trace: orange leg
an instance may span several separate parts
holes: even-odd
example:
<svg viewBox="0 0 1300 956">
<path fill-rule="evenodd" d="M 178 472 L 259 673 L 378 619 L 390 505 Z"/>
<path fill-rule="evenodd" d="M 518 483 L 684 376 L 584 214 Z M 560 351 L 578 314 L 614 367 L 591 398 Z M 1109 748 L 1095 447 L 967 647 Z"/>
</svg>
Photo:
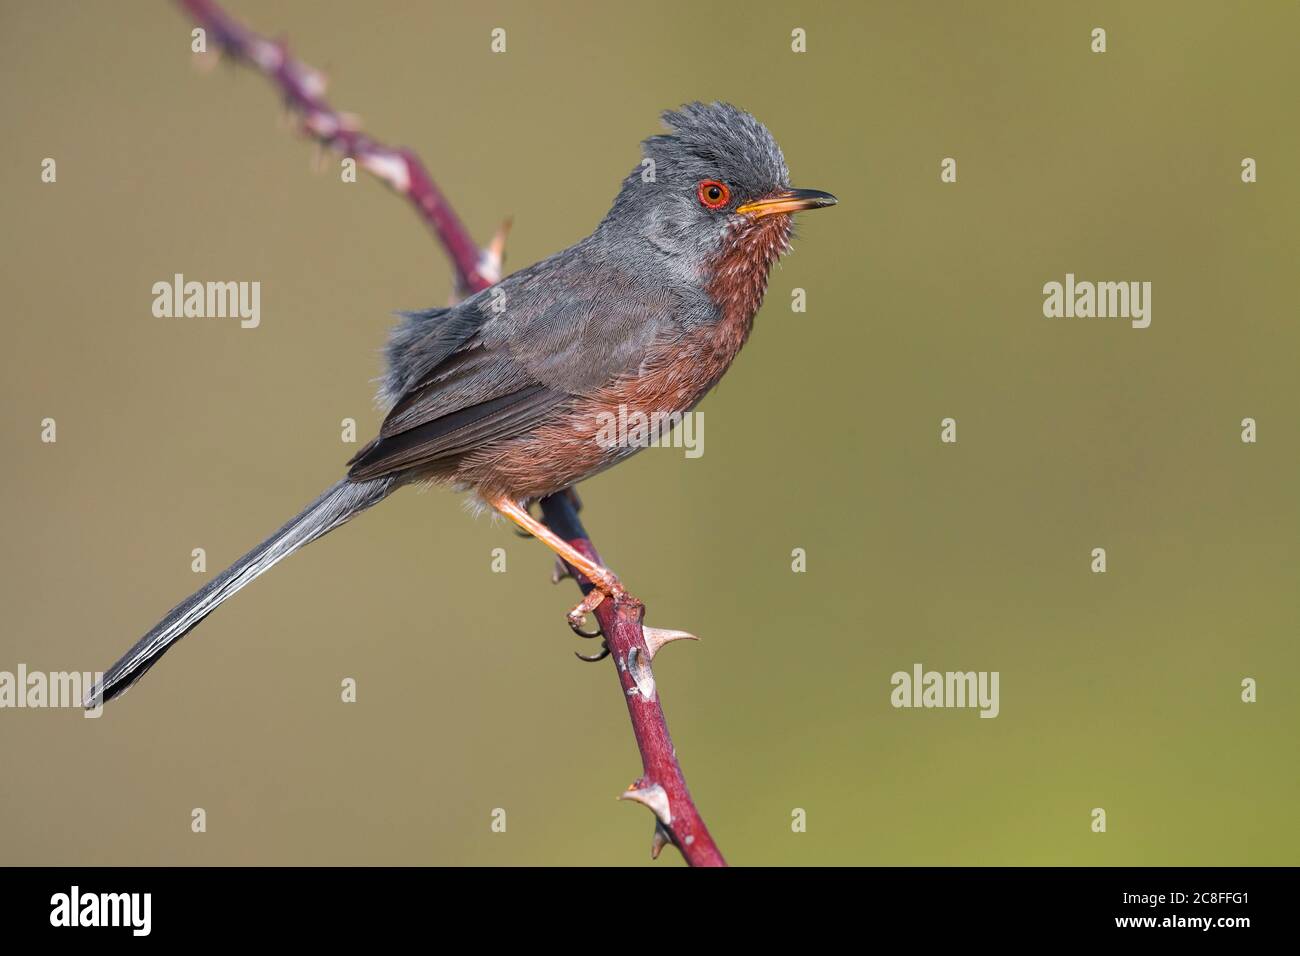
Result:
<svg viewBox="0 0 1300 956">
<path fill-rule="evenodd" d="M 600 605 L 605 598 L 626 594 L 616 576 L 606 568 L 594 562 L 575 549 L 517 502 L 505 497 L 486 499 L 494 508 L 517 524 L 522 530 L 542 541 L 555 552 L 559 559 L 574 568 L 593 584 L 593 589 L 568 613 L 568 621 L 572 629 L 582 637 L 600 637 L 601 633 L 590 634 L 581 629 L 587 614 Z M 644 626 L 642 630 L 648 659 L 652 660 L 664 644 L 683 639 L 698 640 L 694 635 L 683 631 Z M 603 643 L 601 652 L 591 657 L 576 654 L 580 659 L 586 661 L 600 660 L 609 653 L 608 645 Z"/>
<path fill-rule="evenodd" d="M 584 576 L 593 585 L 593 589 L 568 615 L 571 626 L 580 629 L 586 615 L 601 603 L 605 597 L 621 593 L 623 589 L 616 575 L 608 569 L 588 558 L 530 514 L 528 510 L 515 501 L 503 496 L 487 499 L 489 504 L 524 530 L 548 546 L 557 556 Z"/>
</svg>

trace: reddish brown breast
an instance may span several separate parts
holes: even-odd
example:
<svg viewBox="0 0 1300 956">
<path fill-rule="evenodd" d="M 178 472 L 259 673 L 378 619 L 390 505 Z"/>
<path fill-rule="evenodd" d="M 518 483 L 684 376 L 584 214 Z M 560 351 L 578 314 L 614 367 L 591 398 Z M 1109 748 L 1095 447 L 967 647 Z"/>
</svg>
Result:
<svg viewBox="0 0 1300 956">
<path fill-rule="evenodd" d="M 723 375 L 746 342 L 766 289 L 771 265 L 787 247 L 790 225 L 789 215 L 776 215 L 750 221 L 732 233 L 722 252 L 706 271 L 712 276 L 705 289 L 719 310 L 719 319 L 686 334 L 661 340 L 653 345 L 637 373 L 617 380 L 602 390 L 597 402 L 604 408 L 622 403 L 641 411 L 684 412 L 694 407 Z"/>
<path fill-rule="evenodd" d="M 633 413 L 664 416 L 690 411 L 722 377 L 747 340 L 767 285 L 771 265 L 787 247 L 791 217 L 777 214 L 751 221 L 732 233 L 727 244 L 709 270 L 712 277 L 705 289 L 721 313 L 716 321 L 683 334 L 665 338 L 652 345 L 636 373 L 619 378 L 590 395 L 575 399 L 535 430 L 474 453 L 458 465 L 456 479 L 490 494 L 505 494 L 518 499 L 537 498 L 569 486 L 631 454 L 637 448 L 611 447 L 597 438 L 606 422 Z"/>
</svg>

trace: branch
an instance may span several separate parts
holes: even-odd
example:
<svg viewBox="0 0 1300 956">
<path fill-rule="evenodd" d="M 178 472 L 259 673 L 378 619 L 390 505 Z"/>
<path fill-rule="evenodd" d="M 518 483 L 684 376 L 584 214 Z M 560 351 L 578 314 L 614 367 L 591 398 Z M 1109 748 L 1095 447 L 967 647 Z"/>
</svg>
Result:
<svg viewBox="0 0 1300 956">
<path fill-rule="evenodd" d="M 234 19 L 214 0 L 176 0 L 208 34 L 219 50 L 258 69 L 281 90 L 288 108 L 301 116 L 303 132 L 341 155 L 349 156 L 409 200 L 437 237 L 453 264 L 459 294 L 464 296 L 488 287 L 499 280 L 508 221 L 486 249 L 480 250 L 417 156 L 409 149 L 387 147 L 358 130 L 355 119 L 334 109 L 324 98 L 325 78 L 320 72 L 290 57 L 283 42 L 267 40 Z M 672 842 L 692 866 L 726 866 L 690 796 L 670 738 L 650 663 L 663 643 L 688 635 L 642 627 L 643 605 L 630 595 L 604 600 L 594 611 L 617 671 L 643 764 L 643 774 L 620 797 L 645 804 L 657 817 L 651 855 L 656 858 L 664 845 Z M 561 493 L 540 502 L 546 524 L 593 560 L 600 560 L 577 515 L 576 497 Z M 584 594 L 591 589 L 590 583 L 574 574 Z"/>
<path fill-rule="evenodd" d="M 480 250 L 417 156 L 410 149 L 388 147 L 359 131 L 355 116 L 337 111 L 323 98 L 327 83 L 323 73 L 290 57 L 285 42 L 266 39 L 235 20 L 214 0 L 177 0 L 204 29 L 217 48 L 238 61 L 248 63 L 268 77 L 282 92 L 287 108 L 301 116 L 303 131 L 326 147 L 357 162 L 411 202 L 442 244 L 454 266 L 458 294 L 463 296 L 482 290 L 499 280 L 508 223 L 504 224 L 493 242 L 484 250 Z"/>
<path fill-rule="evenodd" d="M 603 600 L 593 611 L 611 656 L 615 663 L 643 764 L 643 774 L 619 797 L 644 803 L 657 817 L 651 856 L 656 858 L 664 845 L 674 843 L 691 866 L 726 866 L 725 860 L 713 840 L 690 795 L 671 740 L 650 663 L 663 644 L 689 634 L 642 627 L 644 605 L 629 594 Z M 576 496 L 562 493 L 543 499 L 541 505 L 545 524 L 585 555 L 601 565 L 601 559 L 578 518 Z M 585 595 L 593 586 L 571 567 L 566 566 Z"/>
</svg>

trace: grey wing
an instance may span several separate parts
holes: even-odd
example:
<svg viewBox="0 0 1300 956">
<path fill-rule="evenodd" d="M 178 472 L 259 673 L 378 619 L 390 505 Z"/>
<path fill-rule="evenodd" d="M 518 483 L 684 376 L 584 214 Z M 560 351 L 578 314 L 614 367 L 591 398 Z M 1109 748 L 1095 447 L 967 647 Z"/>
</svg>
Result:
<svg viewBox="0 0 1300 956">
<path fill-rule="evenodd" d="M 390 367 L 386 390 L 397 398 L 380 429 L 380 436 L 359 451 L 350 462 L 349 478 L 357 482 L 416 468 L 446 464 L 493 441 L 521 433 L 545 417 L 552 408 L 570 397 L 562 391 L 545 387 L 505 353 L 485 347 L 480 339 L 484 316 L 471 306 L 442 317 L 420 314 L 409 319 L 407 325 L 434 322 L 436 327 L 421 331 L 406 326 L 398 330 L 389 349 Z"/>
<path fill-rule="evenodd" d="M 636 286 L 615 270 L 592 268 L 582 258 L 560 256 L 527 269 L 449 310 L 414 314 L 394 335 L 389 348 L 389 374 L 385 389 L 393 403 L 377 437 L 351 460 L 350 479 L 365 480 L 414 468 L 445 465 L 492 442 L 525 433 L 574 396 L 591 392 L 640 363 L 649 345 L 675 313 L 664 292 Z"/>
</svg>

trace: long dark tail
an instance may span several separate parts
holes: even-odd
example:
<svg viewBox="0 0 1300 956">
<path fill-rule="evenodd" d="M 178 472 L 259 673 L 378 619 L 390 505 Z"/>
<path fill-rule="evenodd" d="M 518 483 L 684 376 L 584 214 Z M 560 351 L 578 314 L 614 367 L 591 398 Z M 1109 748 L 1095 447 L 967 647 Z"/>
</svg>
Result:
<svg viewBox="0 0 1300 956">
<path fill-rule="evenodd" d="M 219 605 L 284 558 L 344 523 L 357 514 L 387 497 L 398 485 L 393 477 L 360 482 L 340 481 L 328 489 L 298 515 L 191 596 L 171 610 L 160 623 L 134 645 L 104 676 L 87 697 L 85 707 L 90 708 L 119 696 L 138 680 L 169 648 L 198 624 Z"/>
</svg>

